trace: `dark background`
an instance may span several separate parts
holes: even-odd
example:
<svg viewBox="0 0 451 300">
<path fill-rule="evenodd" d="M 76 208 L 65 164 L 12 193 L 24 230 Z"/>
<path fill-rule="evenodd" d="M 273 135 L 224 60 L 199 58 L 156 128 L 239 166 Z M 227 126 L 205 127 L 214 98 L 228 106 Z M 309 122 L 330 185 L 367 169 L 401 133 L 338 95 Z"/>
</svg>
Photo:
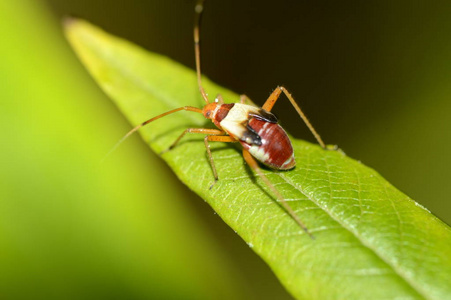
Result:
<svg viewBox="0 0 451 300">
<path fill-rule="evenodd" d="M 447 183 L 450 176 L 451 112 L 450 96 L 451 78 L 451 3 L 444 1 L 289 1 L 211 1 L 205 3 L 205 12 L 201 29 L 203 73 L 218 83 L 238 93 L 245 93 L 261 106 L 277 84 L 287 86 L 328 144 L 336 144 L 350 156 L 374 168 L 397 187 L 419 202 L 424 204 L 437 215 L 449 223 L 451 219 L 451 203 L 447 200 L 451 190 Z M 150 1 L 62 0 L 46 0 L 56 17 L 72 14 L 86 19 L 108 31 L 132 41 L 151 51 L 164 54 L 183 64 L 195 68 L 192 36 L 193 0 Z M 274 110 L 290 132 L 297 137 L 314 141 L 287 101 L 280 101 Z M 226 99 L 232 103 L 238 99 Z"/>
</svg>

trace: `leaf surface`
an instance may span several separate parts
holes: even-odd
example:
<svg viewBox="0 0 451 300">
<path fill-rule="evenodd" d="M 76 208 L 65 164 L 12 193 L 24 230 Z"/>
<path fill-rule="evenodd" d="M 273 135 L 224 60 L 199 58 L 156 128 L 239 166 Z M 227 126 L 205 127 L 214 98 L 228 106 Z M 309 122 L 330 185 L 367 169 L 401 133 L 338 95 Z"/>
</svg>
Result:
<svg viewBox="0 0 451 300">
<path fill-rule="evenodd" d="M 281 207 L 264 184 L 245 164 L 238 148 L 233 145 L 218 143 L 211 146 L 220 181 L 211 189 L 213 174 L 207 158 L 202 135 L 187 135 L 178 146 L 162 156 L 182 181 L 209 203 L 225 222 L 243 238 L 253 250 L 265 260 L 288 290 L 298 299 L 451 299 L 451 229 L 424 208 L 399 191 L 373 170 L 337 151 L 325 151 L 318 146 L 293 138 L 297 166 L 294 170 L 283 172 L 264 170 L 266 175 L 283 195 L 301 219 L 315 236 L 315 240 L 310 239 Z M 148 52 L 126 41 L 110 35 L 84 21 L 72 20 L 66 24 L 66 34 L 73 47 L 94 78 L 134 126 L 165 111 L 187 105 L 202 107 L 203 102 L 198 91 L 195 72 L 163 56 Z M 164 150 L 187 128 L 214 128 L 202 115 L 190 112 L 179 112 L 161 119 L 141 129 L 140 134 L 153 150 L 159 153 Z M 221 93 L 227 103 L 239 101 L 237 95 L 205 79 L 205 87 L 210 96 Z"/>
</svg>

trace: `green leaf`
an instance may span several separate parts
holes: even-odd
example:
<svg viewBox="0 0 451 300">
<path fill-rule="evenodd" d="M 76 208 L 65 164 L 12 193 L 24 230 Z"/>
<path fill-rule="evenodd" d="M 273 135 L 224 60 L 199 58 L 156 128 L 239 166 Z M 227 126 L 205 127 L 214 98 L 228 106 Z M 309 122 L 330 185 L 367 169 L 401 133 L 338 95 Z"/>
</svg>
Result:
<svg viewBox="0 0 451 300">
<path fill-rule="evenodd" d="M 220 180 L 212 189 L 208 189 L 214 180 L 207 158 L 202 135 L 188 135 L 175 149 L 161 155 L 182 181 L 207 201 L 226 223 L 236 231 L 258 255 L 265 260 L 288 290 L 298 299 L 451 299 L 451 229 L 420 205 L 396 189 L 373 170 L 337 151 L 325 151 L 318 146 L 299 140 L 293 140 L 297 165 L 294 170 L 283 172 L 264 170 L 266 175 L 283 195 L 317 239 L 311 240 L 280 206 L 263 183 L 245 164 L 239 150 L 232 145 L 219 143 L 211 145 Z M 66 23 L 66 33 L 76 52 L 99 84 L 134 125 L 168 110 L 187 105 L 202 107 L 203 103 L 198 91 L 194 72 L 161 55 L 150 53 L 126 41 L 116 38 L 83 21 L 71 20 Z M 199 113 L 179 112 L 142 128 L 140 132 L 145 141 L 158 153 L 167 148 L 185 128 L 212 127 Z M 227 102 L 238 101 L 237 95 L 206 80 L 205 87 L 210 96 L 220 92 Z"/>
</svg>

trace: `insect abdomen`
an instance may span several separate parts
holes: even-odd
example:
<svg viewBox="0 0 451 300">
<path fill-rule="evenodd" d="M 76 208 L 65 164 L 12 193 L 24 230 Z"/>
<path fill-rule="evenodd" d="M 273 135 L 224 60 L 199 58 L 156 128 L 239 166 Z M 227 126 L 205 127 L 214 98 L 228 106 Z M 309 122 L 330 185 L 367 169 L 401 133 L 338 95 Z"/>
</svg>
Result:
<svg viewBox="0 0 451 300">
<path fill-rule="evenodd" d="M 250 152 L 254 157 L 262 163 L 274 169 L 286 170 L 293 168 L 295 164 L 293 148 L 290 140 L 283 128 L 276 123 L 272 123 L 254 118 L 252 118 L 248 124 L 261 138 L 261 145 L 251 144 L 241 141 L 240 142 L 244 148 Z"/>
</svg>

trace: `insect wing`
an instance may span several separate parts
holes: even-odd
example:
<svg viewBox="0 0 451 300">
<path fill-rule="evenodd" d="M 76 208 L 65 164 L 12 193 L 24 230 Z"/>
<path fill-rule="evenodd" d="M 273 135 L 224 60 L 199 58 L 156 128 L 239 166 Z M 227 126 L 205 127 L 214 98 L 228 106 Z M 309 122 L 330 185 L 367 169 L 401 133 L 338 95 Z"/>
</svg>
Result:
<svg viewBox="0 0 451 300">
<path fill-rule="evenodd" d="M 267 111 L 262 109 L 258 109 L 258 112 L 256 113 L 253 111 L 249 112 L 249 117 L 257 118 L 257 119 L 271 123 L 278 123 L 278 120 L 276 116 L 270 112 Z"/>
</svg>

